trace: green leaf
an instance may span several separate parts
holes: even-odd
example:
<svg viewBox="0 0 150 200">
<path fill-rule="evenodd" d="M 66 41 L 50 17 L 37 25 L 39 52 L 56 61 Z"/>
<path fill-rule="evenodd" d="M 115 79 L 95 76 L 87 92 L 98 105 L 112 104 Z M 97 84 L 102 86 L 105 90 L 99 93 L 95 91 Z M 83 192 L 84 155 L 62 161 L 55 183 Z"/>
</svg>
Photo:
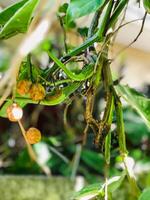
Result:
<svg viewBox="0 0 150 200">
<path fill-rule="evenodd" d="M 59 7 L 59 13 L 66 13 L 68 8 L 68 3 L 65 3 Z"/>
<path fill-rule="evenodd" d="M 113 177 L 108 180 L 108 192 L 112 193 L 116 191 L 121 185 L 126 175 L 126 173 L 124 170 L 121 175 L 122 176 L 117 176 Z M 103 186 L 103 191 L 105 187 L 105 183 Z"/>
<path fill-rule="evenodd" d="M 99 183 L 95 183 L 97 184 L 93 184 L 84 188 L 75 194 L 74 198 L 72 199 L 76 200 L 80 200 L 84 199 L 88 200 L 93 199 L 98 199 L 95 197 L 100 197 L 104 196 L 105 184 L 105 182 L 103 185 Z M 116 176 L 108 180 L 108 192 L 111 193 L 115 192 L 120 186 L 122 183 L 126 175 L 126 172 L 123 172 L 121 176 Z"/>
<path fill-rule="evenodd" d="M 150 1 L 148 0 L 143 0 L 143 4 L 146 11 L 150 14 Z"/>
<path fill-rule="evenodd" d="M 80 200 L 84 199 L 89 200 L 97 196 L 100 189 L 102 185 L 100 183 L 97 183 L 87 186 L 81 190 L 79 192 L 75 193 L 73 200 Z"/>
<path fill-rule="evenodd" d="M 66 20 L 66 24 L 70 24 L 71 21 L 73 21 L 78 18 L 89 14 L 96 11 L 97 10 L 102 6 L 105 1 L 103 0 L 71 0 L 71 1 L 67 10 Z"/>
<path fill-rule="evenodd" d="M 102 170 L 104 166 L 104 159 L 101 154 L 96 153 L 96 152 L 85 149 L 82 151 L 81 158 L 81 160 L 85 162 L 87 166 L 88 166 L 93 169 L 99 172 L 102 172 Z"/>
<path fill-rule="evenodd" d="M 11 6 L 5 9 L 1 12 L 0 13 L 0 24 L 1 28 L 0 33 L 0 39 L 6 39 L 15 35 L 19 33 L 24 33 L 26 32 L 31 21 L 32 15 L 39 1 L 40 0 L 24 0 Z"/>
<path fill-rule="evenodd" d="M 140 144 L 143 137 L 149 137 L 150 139 L 150 132 L 148 128 L 145 124 L 141 117 L 132 109 L 128 107 L 126 107 L 123 112 L 124 114 L 125 128 L 128 139 L 135 145 Z"/>
<path fill-rule="evenodd" d="M 148 189 L 145 189 L 141 195 L 140 194 L 139 200 L 149 200 L 150 198 L 150 188 L 146 188 Z"/>
<path fill-rule="evenodd" d="M 135 90 L 131 88 L 127 87 L 129 86 L 117 85 L 119 86 L 116 86 L 117 91 L 119 95 L 123 97 L 128 103 L 131 106 L 139 113 L 145 122 L 148 127 L 150 128 L 150 99 L 147 98 Z"/>
<path fill-rule="evenodd" d="M 18 10 L 28 1 L 26 0 L 22 0 L 21 2 L 17 2 L 17 3 L 12 5 L 7 8 L 6 8 L 0 12 L 0 23 L 1 27 L 3 27 L 17 11 Z"/>
</svg>

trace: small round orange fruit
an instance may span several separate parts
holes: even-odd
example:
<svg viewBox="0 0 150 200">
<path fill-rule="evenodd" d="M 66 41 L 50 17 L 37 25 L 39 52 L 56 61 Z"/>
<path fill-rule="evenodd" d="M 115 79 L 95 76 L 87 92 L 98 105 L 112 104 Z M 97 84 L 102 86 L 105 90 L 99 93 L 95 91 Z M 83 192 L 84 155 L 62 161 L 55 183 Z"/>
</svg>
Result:
<svg viewBox="0 0 150 200">
<path fill-rule="evenodd" d="M 29 143 L 29 144 L 33 144 L 38 143 L 41 139 L 41 132 L 36 128 L 33 127 L 29 128 L 26 132 L 26 137 Z"/>
<path fill-rule="evenodd" d="M 39 101 L 44 99 L 46 95 L 46 92 L 44 87 L 39 83 L 35 83 L 34 85 L 33 83 L 29 91 L 30 96 L 32 100 Z"/>
<path fill-rule="evenodd" d="M 8 107 L 7 110 L 6 109 L 8 119 L 13 122 L 16 122 L 22 118 L 23 114 L 23 110 L 22 109 L 18 104 L 14 103 Z"/>
<path fill-rule="evenodd" d="M 20 80 L 17 84 L 17 90 L 18 94 L 23 95 L 21 96 L 28 94 L 29 91 L 31 86 L 32 82 L 28 80 Z"/>
</svg>

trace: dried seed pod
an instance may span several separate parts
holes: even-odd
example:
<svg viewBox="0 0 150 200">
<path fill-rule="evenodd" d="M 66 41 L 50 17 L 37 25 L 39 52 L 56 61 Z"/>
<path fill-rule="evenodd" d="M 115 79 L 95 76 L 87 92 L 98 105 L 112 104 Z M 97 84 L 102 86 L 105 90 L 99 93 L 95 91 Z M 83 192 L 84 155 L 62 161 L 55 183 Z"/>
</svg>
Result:
<svg viewBox="0 0 150 200">
<path fill-rule="evenodd" d="M 31 86 L 32 82 L 28 80 L 22 80 L 18 82 L 17 85 L 17 90 L 18 94 L 23 95 L 21 96 L 28 94 L 29 91 Z"/>
<path fill-rule="evenodd" d="M 13 122 L 16 122 L 22 118 L 23 114 L 23 110 L 22 109 L 18 104 L 14 103 L 8 107 L 7 110 L 6 109 L 8 119 Z"/>
<path fill-rule="evenodd" d="M 29 91 L 30 96 L 32 100 L 38 101 L 44 99 L 46 94 L 45 88 L 39 83 L 35 83 L 37 84 L 32 84 L 32 85 Z"/>
<path fill-rule="evenodd" d="M 29 143 L 29 144 L 33 144 L 38 143 L 41 139 L 41 132 L 36 128 L 32 127 L 28 129 L 26 133 L 26 137 Z"/>
</svg>

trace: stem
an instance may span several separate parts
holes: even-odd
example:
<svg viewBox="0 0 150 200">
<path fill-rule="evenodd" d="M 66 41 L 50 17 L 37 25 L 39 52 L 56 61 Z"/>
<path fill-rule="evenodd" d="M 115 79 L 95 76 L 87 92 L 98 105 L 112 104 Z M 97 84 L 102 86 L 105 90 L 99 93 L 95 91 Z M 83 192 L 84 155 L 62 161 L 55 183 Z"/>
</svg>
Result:
<svg viewBox="0 0 150 200">
<path fill-rule="evenodd" d="M 28 76 L 31 80 L 32 84 L 34 82 L 32 70 L 31 56 L 30 52 L 27 56 L 28 72 Z"/>
<path fill-rule="evenodd" d="M 63 21 L 62 17 L 58 15 L 58 16 L 62 30 L 63 30 L 64 40 L 64 45 L 65 53 L 69 52 L 68 51 L 67 42 L 66 41 L 67 39 L 66 32 Z"/>
<path fill-rule="evenodd" d="M 113 27 L 117 20 L 119 15 L 120 15 L 123 10 L 128 3 L 129 0 L 121 0 L 114 12 L 109 22 L 109 28 Z"/>
<path fill-rule="evenodd" d="M 32 160 L 37 161 L 36 155 L 32 148 L 32 147 L 29 143 L 26 136 L 26 132 L 20 120 L 19 119 L 18 123 L 20 127 L 21 131 L 27 145 L 27 148 L 30 156 Z"/>
<path fill-rule="evenodd" d="M 97 33 L 99 36 L 100 37 L 104 36 L 106 33 L 108 29 L 107 28 L 108 20 L 110 19 L 111 13 L 113 6 L 114 2 L 115 1 L 111 0 L 110 1 L 103 16 L 102 17 L 100 27 Z"/>
<path fill-rule="evenodd" d="M 130 44 L 126 46 L 122 49 L 121 49 L 116 57 L 116 58 L 112 59 L 115 60 L 121 53 L 122 53 L 135 43 L 139 38 L 141 35 L 143 31 L 146 19 L 147 15 L 147 13 L 146 11 L 142 20 L 142 24 L 139 32 L 135 38 Z"/>
<path fill-rule="evenodd" d="M 128 180 L 131 187 L 131 193 L 134 198 L 138 199 L 141 193 L 141 192 L 137 184 L 135 179 L 134 174 L 132 174 L 130 167 L 130 163 L 129 165 L 127 161 L 126 163 L 127 156 L 122 156 L 123 161 L 127 175 Z"/>
<path fill-rule="evenodd" d="M 115 107 L 116 111 L 117 125 L 117 130 L 119 142 L 119 146 L 121 155 L 125 156 L 126 154 L 127 156 L 126 141 L 124 126 L 124 122 L 123 118 L 122 105 L 120 100 L 116 95 L 115 98 Z"/>
<path fill-rule="evenodd" d="M 72 180 L 76 180 L 75 179 L 77 172 L 80 160 L 80 158 L 82 150 L 82 147 L 79 143 L 76 147 L 76 151 L 73 164 L 71 178 Z"/>
<path fill-rule="evenodd" d="M 92 45 L 96 42 L 101 42 L 103 41 L 103 37 L 99 37 L 98 34 L 96 34 L 86 40 L 85 42 L 78 47 L 77 47 L 71 51 L 71 52 L 66 55 L 67 56 L 62 57 L 61 61 L 64 62 L 65 62 L 71 58 L 71 57 L 81 54 L 82 52 L 83 51 L 87 48 Z"/>
<path fill-rule="evenodd" d="M 105 200 L 108 200 L 108 180 L 109 174 L 110 160 L 110 156 L 111 142 L 111 133 L 109 132 L 110 133 L 106 136 L 105 143 Z"/>
<path fill-rule="evenodd" d="M 101 17 L 102 12 L 109 1 L 110 0 L 106 0 L 100 8 L 95 14 L 93 18 L 90 26 L 88 32 L 88 37 L 89 39 L 92 35 L 93 36 L 94 33 L 96 28 L 97 28 L 99 19 L 100 15 Z"/>
<path fill-rule="evenodd" d="M 48 176 L 50 175 L 50 171 L 48 167 L 40 164 L 37 159 L 35 152 L 34 152 L 32 147 L 29 143 L 26 136 L 26 132 L 20 120 L 18 120 L 18 123 L 21 130 L 21 132 L 24 138 L 27 145 L 27 148 L 30 156 L 32 160 L 36 162 L 40 167 L 44 173 Z"/>
<path fill-rule="evenodd" d="M 85 80 L 89 78 L 93 75 L 93 63 L 92 63 L 88 65 L 86 66 L 88 67 L 83 68 L 79 74 L 76 74 L 72 72 L 68 69 L 66 67 L 58 58 L 49 51 L 47 52 L 50 57 L 59 67 L 60 68 L 63 70 L 68 77 L 76 81 L 81 81 Z"/>
<path fill-rule="evenodd" d="M 111 142 L 111 133 L 110 131 L 106 137 L 105 142 L 105 161 L 108 166 L 110 163 L 110 156 Z"/>
</svg>

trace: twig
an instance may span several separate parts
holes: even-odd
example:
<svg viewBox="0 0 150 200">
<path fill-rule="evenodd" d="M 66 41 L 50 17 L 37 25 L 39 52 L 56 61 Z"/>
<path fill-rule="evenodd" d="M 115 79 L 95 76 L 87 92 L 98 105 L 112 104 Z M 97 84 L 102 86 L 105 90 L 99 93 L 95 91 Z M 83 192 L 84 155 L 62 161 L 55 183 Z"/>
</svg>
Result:
<svg viewBox="0 0 150 200">
<path fill-rule="evenodd" d="M 59 15 L 58 16 L 62 30 L 63 30 L 64 41 L 64 45 L 65 53 L 67 53 L 68 52 L 67 41 L 66 31 L 64 25 L 62 17 Z"/>
<path fill-rule="evenodd" d="M 79 166 L 80 158 L 82 150 L 82 147 L 79 143 L 76 147 L 76 152 L 75 153 L 73 165 L 72 170 L 71 179 L 74 180 L 76 176 L 78 167 Z"/>
<path fill-rule="evenodd" d="M 26 132 L 20 120 L 19 119 L 18 123 L 21 130 L 21 132 L 24 138 L 27 145 L 27 148 L 30 156 L 32 160 L 36 161 L 37 163 L 37 159 L 35 153 L 32 148 L 32 147 L 29 143 L 26 136 Z"/>
<path fill-rule="evenodd" d="M 118 55 L 113 59 L 112 60 L 112 61 L 116 60 L 116 59 L 119 55 L 125 51 L 137 41 L 141 35 L 143 31 L 146 19 L 147 15 L 147 12 L 145 12 L 142 23 L 140 30 L 138 34 L 132 42 L 121 50 L 122 51 L 119 51 Z"/>
<path fill-rule="evenodd" d="M 125 9 L 125 10 L 123 14 L 123 16 L 120 22 L 119 27 L 121 27 L 125 19 L 128 6 L 128 2 Z M 115 41 L 116 40 L 117 34 L 119 30 L 118 28 L 118 31 L 115 31 L 114 36 L 112 41 L 113 45 Z"/>
<path fill-rule="evenodd" d="M 57 150 L 57 149 L 51 146 L 49 148 L 51 152 L 52 152 L 62 159 L 66 164 L 69 164 L 69 159 L 63 155 L 63 154 L 58 151 Z"/>
<path fill-rule="evenodd" d="M 50 171 L 48 167 L 40 164 L 36 156 L 35 152 L 34 152 L 32 147 L 29 143 L 26 136 L 26 132 L 20 120 L 19 119 L 18 123 L 21 130 L 21 132 L 25 140 L 29 154 L 32 160 L 36 162 L 40 167 L 44 173 L 48 176 L 50 175 Z"/>
<path fill-rule="evenodd" d="M 72 100 L 68 102 L 65 107 L 64 112 L 64 116 L 63 117 L 64 121 L 64 125 L 67 127 L 68 126 L 67 119 L 67 115 L 68 109 L 72 102 Z"/>
<path fill-rule="evenodd" d="M 87 135 L 89 127 L 89 124 L 87 124 L 83 132 L 83 135 L 82 146 L 86 146 L 85 145 L 87 141 Z"/>
</svg>

